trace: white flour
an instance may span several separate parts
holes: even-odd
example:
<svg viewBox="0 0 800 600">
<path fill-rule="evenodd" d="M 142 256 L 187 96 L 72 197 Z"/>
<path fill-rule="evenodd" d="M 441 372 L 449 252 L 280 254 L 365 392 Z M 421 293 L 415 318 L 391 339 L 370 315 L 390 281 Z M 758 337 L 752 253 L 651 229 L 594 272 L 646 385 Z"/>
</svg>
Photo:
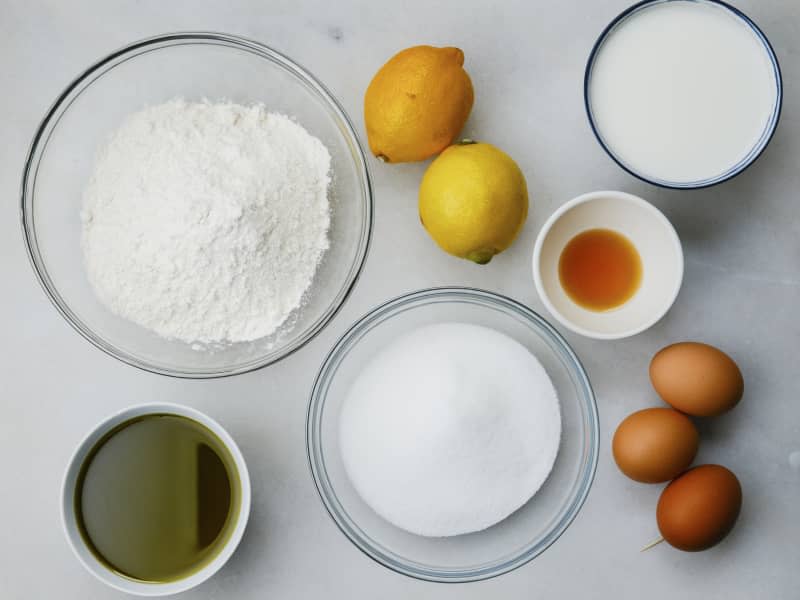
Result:
<svg viewBox="0 0 800 600">
<path fill-rule="evenodd" d="M 142 110 L 128 117 L 101 153 L 84 198 L 82 243 L 88 277 L 99 299 L 115 313 L 168 338 L 203 343 L 250 341 L 273 333 L 300 304 L 328 245 L 330 154 L 322 143 L 286 116 L 268 112 L 264 105 L 246 106 L 229 103 L 193 103 L 177 100 Z"/>
<path fill-rule="evenodd" d="M 340 446 L 345 469 L 357 492 L 374 511 L 398 527 L 422 536 L 451 536 L 482 530 L 504 519 L 527 502 L 548 477 L 558 451 L 561 429 L 560 411 L 555 389 L 541 364 L 525 347 L 502 333 L 483 327 L 457 323 L 447 323 L 421 327 L 395 341 L 368 363 L 347 393 L 340 418 Z"/>
</svg>

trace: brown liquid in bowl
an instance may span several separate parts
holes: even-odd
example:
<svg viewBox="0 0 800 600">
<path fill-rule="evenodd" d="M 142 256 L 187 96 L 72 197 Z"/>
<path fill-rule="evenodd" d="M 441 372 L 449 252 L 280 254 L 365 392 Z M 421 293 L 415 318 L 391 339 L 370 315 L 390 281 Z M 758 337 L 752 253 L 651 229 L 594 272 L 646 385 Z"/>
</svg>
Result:
<svg viewBox="0 0 800 600">
<path fill-rule="evenodd" d="M 630 240 L 616 231 L 598 228 L 581 232 L 570 240 L 561 253 L 558 266 L 560 282 L 567 295 L 577 304 L 584 308 L 595 311 L 604 311 L 616 308 L 628 301 L 639 289 L 642 278 L 642 263 L 638 251 Z"/>
</svg>

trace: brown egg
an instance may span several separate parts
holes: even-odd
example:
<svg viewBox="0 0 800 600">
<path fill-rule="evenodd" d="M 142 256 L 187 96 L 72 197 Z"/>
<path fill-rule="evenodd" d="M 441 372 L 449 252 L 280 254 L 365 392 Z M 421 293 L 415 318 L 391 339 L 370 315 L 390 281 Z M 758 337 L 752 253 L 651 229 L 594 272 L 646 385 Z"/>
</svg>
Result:
<svg viewBox="0 0 800 600">
<path fill-rule="evenodd" d="M 660 532 L 664 539 L 673 546 L 683 551 L 701 551 L 716 545 L 727 535 L 734 525 L 740 511 L 742 499 L 742 491 L 739 481 L 731 471 L 722 466 L 709 464 L 696 467 L 691 469 L 670 483 L 661 494 L 657 507 L 657 521 Z"/>
<path fill-rule="evenodd" d="M 616 430 L 612 443 L 613 456 L 620 470 L 631 479 L 646 483 L 655 483 L 667 481 L 677 476 L 689 467 L 697 452 L 699 436 L 695 426 L 688 417 L 670 408 L 649 408 L 635 412 L 622 421 Z"/>
<path fill-rule="evenodd" d="M 654 356 L 651 362 L 649 371 L 652 385 L 663 400 L 678 410 L 691 415 L 704 417 L 718 415 L 727 411 L 734 407 L 742 397 L 744 384 L 742 374 L 735 362 L 726 354 L 713 346 L 696 342 L 682 342 L 665 347 Z"/>
</svg>

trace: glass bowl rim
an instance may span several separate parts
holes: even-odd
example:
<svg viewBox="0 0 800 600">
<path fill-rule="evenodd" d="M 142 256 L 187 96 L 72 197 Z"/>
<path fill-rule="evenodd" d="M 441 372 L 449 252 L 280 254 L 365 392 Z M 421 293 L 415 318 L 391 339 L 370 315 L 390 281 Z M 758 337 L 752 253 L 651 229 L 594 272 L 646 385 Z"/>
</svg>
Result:
<svg viewBox="0 0 800 600">
<path fill-rule="evenodd" d="M 775 78 L 777 92 L 774 105 L 768 122 L 764 130 L 744 157 L 721 174 L 702 180 L 683 182 L 668 181 L 645 175 L 627 164 L 613 152 L 603 138 L 595 121 L 591 106 L 591 98 L 590 87 L 594 63 L 603 45 L 613 31 L 633 14 L 652 5 L 675 1 L 676 0 L 641 0 L 628 7 L 613 18 L 600 34 L 591 49 L 584 72 L 583 95 L 585 112 L 594 137 L 605 152 L 615 163 L 627 173 L 644 182 L 664 189 L 689 190 L 708 188 L 733 179 L 748 169 L 764 152 L 774 136 L 780 121 L 784 94 L 782 73 L 777 55 L 767 36 L 747 14 L 723 0 L 688 0 L 693 2 L 717 5 L 733 14 L 750 27 L 763 46 L 770 60 Z"/>
<path fill-rule="evenodd" d="M 580 360 L 566 340 L 547 320 L 525 305 L 499 293 L 477 288 L 461 286 L 448 286 L 421 289 L 392 298 L 380 304 L 358 318 L 340 337 L 325 357 L 313 384 L 306 416 L 306 450 L 309 469 L 319 496 L 326 510 L 339 529 L 358 550 L 379 564 L 397 573 L 425 581 L 441 583 L 464 583 L 485 580 L 510 572 L 526 564 L 550 547 L 566 530 L 576 517 L 589 494 L 597 468 L 599 453 L 599 417 L 596 399 L 587 374 Z M 561 508 L 568 507 L 561 518 L 535 545 L 529 543 L 504 560 L 475 568 L 444 570 L 428 568 L 418 563 L 397 560 L 374 546 L 368 536 L 360 534 L 360 529 L 341 507 L 327 475 L 319 437 L 319 424 L 325 401 L 325 391 L 347 353 L 373 325 L 396 316 L 404 307 L 423 306 L 438 298 L 462 300 L 507 311 L 524 318 L 530 326 L 554 342 L 574 375 L 580 388 L 580 400 L 588 414 L 587 443 L 583 452 L 588 455 L 577 480 L 579 485 Z"/>
<path fill-rule="evenodd" d="M 374 222 L 374 191 L 366 156 L 353 124 L 342 106 L 330 91 L 306 69 L 285 55 L 261 43 L 239 36 L 211 31 L 182 31 L 156 35 L 136 41 L 119 48 L 93 63 L 70 81 L 48 109 L 36 128 L 25 159 L 20 188 L 20 219 L 25 249 L 36 278 L 53 306 L 74 330 L 99 349 L 122 362 L 145 371 L 177 378 L 204 379 L 227 377 L 256 370 L 279 361 L 303 347 L 325 328 L 345 303 L 360 277 L 369 252 Z M 36 181 L 44 150 L 61 118 L 82 93 L 107 72 L 128 60 L 150 52 L 191 44 L 218 46 L 240 50 L 270 62 L 282 69 L 315 94 L 339 121 L 337 129 L 353 151 L 353 162 L 362 191 L 359 196 L 363 221 L 357 246 L 357 253 L 344 282 L 333 301 L 317 320 L 304 332 L 291 342 L 250 361 L 232 367 L 194 370 L 179 370 L 161 366 L 139 358 L 103 338 L 83 322 L 72 310 L 51 280 L 39 249 L 33 215 Z"/>
</svg>

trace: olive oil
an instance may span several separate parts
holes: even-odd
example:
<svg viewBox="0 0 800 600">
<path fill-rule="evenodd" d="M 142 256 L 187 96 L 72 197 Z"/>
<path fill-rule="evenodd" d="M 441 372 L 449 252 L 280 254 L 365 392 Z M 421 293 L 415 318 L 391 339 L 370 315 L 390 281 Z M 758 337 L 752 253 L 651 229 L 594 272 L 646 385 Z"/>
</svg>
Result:
<svg viewBox="0 0 800 600">
<path fill-rule="evenodd" d="M 630 299 L 640 287 L 642 276 L 642 262 L 636 247 L 624 235 L 609 229 L 592 229 L 580 233 L 571 239 L 561 253 L 558 266 L 560 282 L 563 289 L 574 302 L 584 308 L 595 311 L 606 311 L 619 307 Z"/>
<path fill-rule="evenodd" d="M 188 418 L 166 414 L 145 416 L 125 422 L 106 434 L 91 450 L 80 471 L 74 499 L 78 525 L 85 542 L 98 559 L 112 570 L 131 579 L 148 582 L 169 582 L 189 576 L 211 562 L 228 540 L 238 518 L 241 493 L 239 480 L 233 457 L 219 438 L 206 427 Z"/>
</svg>

